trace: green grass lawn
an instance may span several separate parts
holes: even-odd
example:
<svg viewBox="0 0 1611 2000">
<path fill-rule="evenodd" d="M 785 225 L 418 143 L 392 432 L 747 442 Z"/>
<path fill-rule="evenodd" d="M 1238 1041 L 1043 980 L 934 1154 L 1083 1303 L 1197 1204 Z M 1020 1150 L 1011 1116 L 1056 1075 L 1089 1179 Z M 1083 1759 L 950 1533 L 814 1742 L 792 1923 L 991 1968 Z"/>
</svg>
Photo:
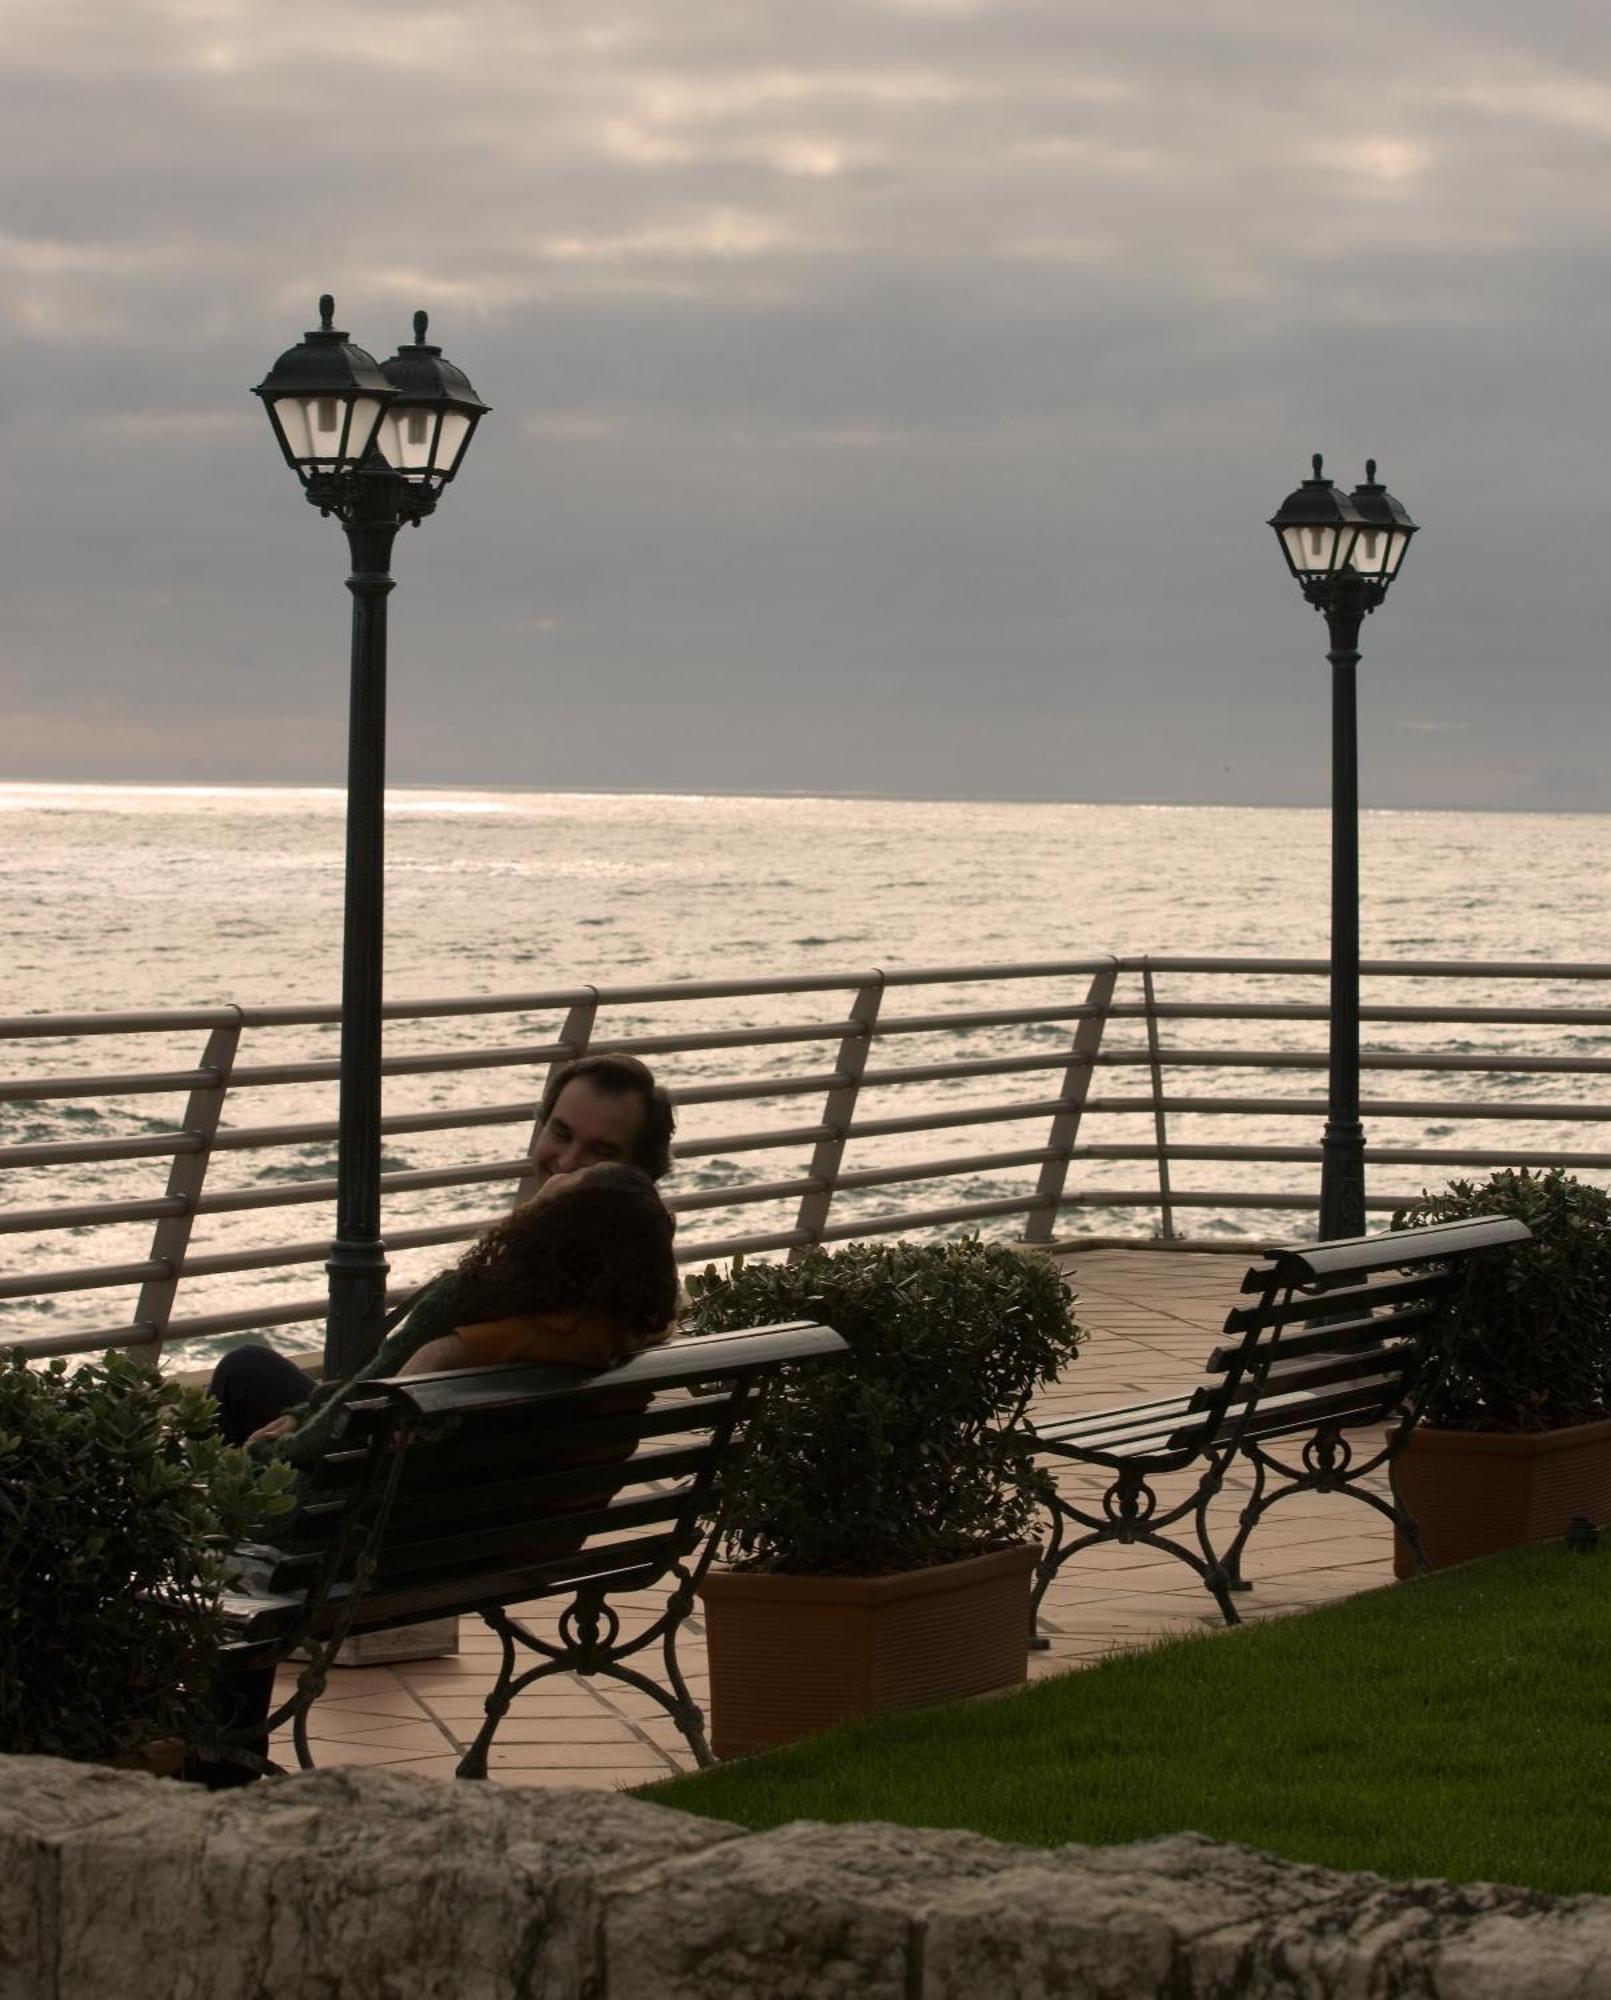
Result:
<svg viewBox="0 0 1611 2000">
<path fill-rule="evenodd" d="M 1050 1680 L 1013 1697 L 890 1716 L 640 1792 L 641 1797 L 759 1829 L 799 1818 L 965 1828 L 1012 1842 L 1114 1844 L 1187 1829 L 1334 1867 L 1611 1894 L 1611 1546 L 1585 1558 L 1553 1545 L 1520 1551 L 1261 1626 L 1173 1641 Z"/>
</svg>

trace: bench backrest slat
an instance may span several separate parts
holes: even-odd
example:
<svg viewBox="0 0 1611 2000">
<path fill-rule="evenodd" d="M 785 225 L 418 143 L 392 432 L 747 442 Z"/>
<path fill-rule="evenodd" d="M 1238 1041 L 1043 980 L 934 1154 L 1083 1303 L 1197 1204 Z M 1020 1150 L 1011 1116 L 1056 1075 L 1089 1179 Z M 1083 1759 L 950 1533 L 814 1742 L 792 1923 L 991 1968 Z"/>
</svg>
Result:
<svg viewBox="0 0 1611 2000">
<path fill-rule="evenodd" d="M 1401 1268 L 1408 1259 L 1425 1260 L 1450 1255 L 1467 1256 L 1479 1250 L 1512 1246 L 1530 1239 L 1526 1226 L 1511 1217 L 1483 1217 L 1309 1245 L 1287 1247 L 1274 1253 L 1269 1264 L 1256 1265 L 1243 1277 L 1243 1292 L 1264 1291 L 1271 1282 L 1283 1287 L 1321 1287 L 1333 1281 L 1349 1282 L 1360 1273 Z"/>
<path fill-rule="evenodd" d="M 1430 1270 L 1418 1269 L 1404 1278 L 1374 1275 L 1356 1284 L 1306 1292 L 1276 1288 L 1273 1297 L 1279 1304 L 1279 1318 L 1283 1326 L 1299 1326 L 1315 1320 L 1330 1323 L 1353 1309 L 1383 1312 L 1396 1306 L 1413 1305 L 1427 1296 L 1429 1284 L 1448 1283 L 1455 1277 L 1458 1267 L 1440 1262 Z M 1226 1334 L 1242 1334 L 1268 1324 L 1272 1315 L 1272 1299 L 1266 1299 L 1257 1306 L 1236 1307 L 1228 1314 L 1222 1330 Z"/>
</svg>

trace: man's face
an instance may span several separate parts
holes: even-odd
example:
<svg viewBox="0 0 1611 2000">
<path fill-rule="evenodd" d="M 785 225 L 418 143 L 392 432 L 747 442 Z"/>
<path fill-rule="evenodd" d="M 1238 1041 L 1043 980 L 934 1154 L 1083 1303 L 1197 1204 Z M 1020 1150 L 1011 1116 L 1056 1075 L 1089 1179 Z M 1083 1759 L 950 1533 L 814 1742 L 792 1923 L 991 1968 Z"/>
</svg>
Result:
<svg viewBox="0 0 1611 2000">
<path fill-rule="evenodd" d="M 635 1092 L 609 1093 L 599 1090 L 590 1078 L 576 1078 L 564 1087 L 539 1132 L 533 1152 L 539 1188 L 552 1178 L 605 1162 L 631 1163 L 644 1120 L 645 1107 Z"/>
</svg>

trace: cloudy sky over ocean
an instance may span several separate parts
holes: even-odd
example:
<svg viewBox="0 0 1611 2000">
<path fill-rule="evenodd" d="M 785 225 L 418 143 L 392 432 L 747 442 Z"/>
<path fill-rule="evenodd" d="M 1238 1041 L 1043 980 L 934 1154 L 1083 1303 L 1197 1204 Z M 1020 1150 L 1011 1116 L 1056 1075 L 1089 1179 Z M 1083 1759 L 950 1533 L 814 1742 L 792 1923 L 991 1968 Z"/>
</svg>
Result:
<svg viewBox="0 0 1611 2000">
<path fill-rule="evenodd" d="M 515 0 L 0 0 L 0 674 L 8 715 L 0 777 L 329 783 L 343 770 L 347 606 L 342 535 L 303 503 L 248 389 L 336 293 L 339 324 L 380 355 L 405 338 L 416 305 L 493 409 L 438 517 L 398 543 L 390 770 L 396 782 L 1313 803 L 1327 795 L 1324 629 L 1286 576 L 1265 521 L 1318 448 L 1346 486 L 1370 455 L 1425 529 L 1363 645 L 1362 791 L 1377 804 L 1611 808 L 1604 587 L 1611 14 L 1593 6 L 1440 0 L 1308 10 L 1265 0 Z"/>
</svg>

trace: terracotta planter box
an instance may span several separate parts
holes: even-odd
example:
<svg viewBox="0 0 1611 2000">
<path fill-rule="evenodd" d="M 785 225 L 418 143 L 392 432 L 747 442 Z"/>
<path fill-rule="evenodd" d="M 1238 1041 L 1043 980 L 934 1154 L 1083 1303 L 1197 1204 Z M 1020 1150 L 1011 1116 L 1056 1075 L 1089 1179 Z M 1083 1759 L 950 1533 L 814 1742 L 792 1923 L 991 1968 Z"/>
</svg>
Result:
<svg viewBox="0 0 1611 2000">
<path fill-rule="evenodd" d="M 1039 1550 L 1021 1545 L 954 1564 L 875 1578 L 816 1577 L 710 1571 L 700 1587 L 710 1655 L 712 1747 L 719 1757 L 737 1756 L 820 1732 L 856 1715 L 941 1702 L 1022 1684 L 1027 1676 L 1030 1586 Z"/>
<path fill-rule="evenodd" d="M 1399 1487 L 1406 1505 L 1415 1520 L 1431 1567 L 1440 1568 L 1527 1543 L 1562 1538 L 1573 1515 L 1585 1515 L 1599 1525 L 1611 1521 L 1611 1420 L 1554 1431 L 1522 1435 L 1460 1432 L 1417 1427 L 1398 1461 Z M 1413 1556 L 1401 1537 L 1395 1537 L 1395 1575 L 1402 1579 L 1414 1574 Z"/>
</svg>

